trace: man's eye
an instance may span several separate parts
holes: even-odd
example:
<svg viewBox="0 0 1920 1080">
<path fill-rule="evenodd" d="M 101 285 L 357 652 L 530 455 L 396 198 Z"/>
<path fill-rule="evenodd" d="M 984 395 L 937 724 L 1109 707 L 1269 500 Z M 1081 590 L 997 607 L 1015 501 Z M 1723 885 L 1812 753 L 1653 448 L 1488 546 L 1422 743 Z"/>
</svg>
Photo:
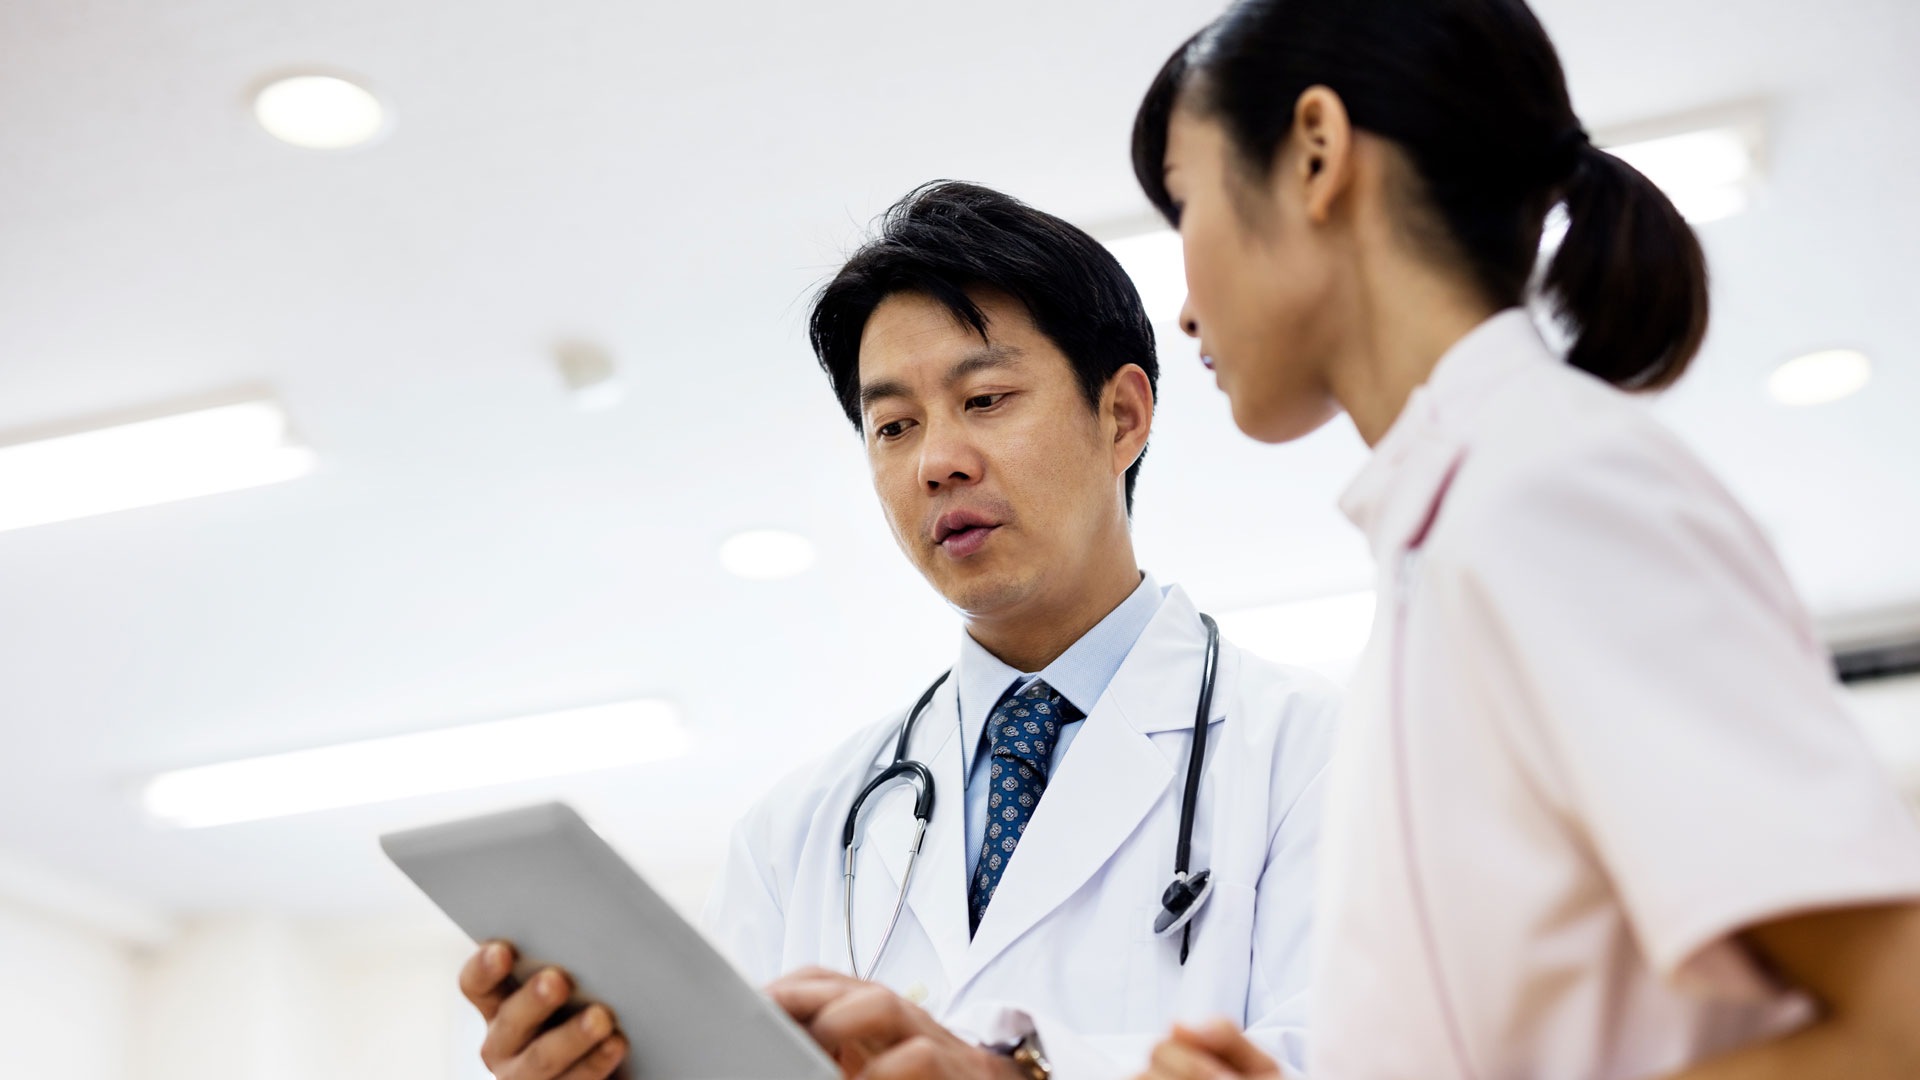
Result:
<svg viewBox="0 0 1920 1080">
<path fill-rule="evenodd" d="M 888 440 L 897 438 L 905 432 L 905 421 L 893 421 L 876 428 L 876 433 L 879 438 Z"/>
<path fill-rule="evenodd" d="M 998 394 L 988 394 L 976 395 L 967 399 L 965 405 L 970 410 L 991 408 L 1007 395 L 1003 393 Z"/>
</svg>

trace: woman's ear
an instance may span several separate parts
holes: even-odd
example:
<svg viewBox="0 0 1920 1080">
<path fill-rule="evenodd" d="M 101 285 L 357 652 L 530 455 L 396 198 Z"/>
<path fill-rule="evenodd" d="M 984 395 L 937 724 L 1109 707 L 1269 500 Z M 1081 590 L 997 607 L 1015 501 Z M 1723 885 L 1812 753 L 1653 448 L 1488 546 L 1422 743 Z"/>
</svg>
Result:
<svg viewBox="0 0 1920 1080">
<path fill-rule="evenodd" d="M 1296 103 L 1290 151 L 1296 158 L 1289 170 L 1275 169 L 1276 177 L 1288 172 L 1283 181 L 1297 187 L 1308 220 L 1317 224 L 1326 221 L 1339 197 L 1350 184 L 1353 170 L 1353 132 L 1343 101 L 1331 88 L 1316 84 L 1302 92 Z"/>
</svg>

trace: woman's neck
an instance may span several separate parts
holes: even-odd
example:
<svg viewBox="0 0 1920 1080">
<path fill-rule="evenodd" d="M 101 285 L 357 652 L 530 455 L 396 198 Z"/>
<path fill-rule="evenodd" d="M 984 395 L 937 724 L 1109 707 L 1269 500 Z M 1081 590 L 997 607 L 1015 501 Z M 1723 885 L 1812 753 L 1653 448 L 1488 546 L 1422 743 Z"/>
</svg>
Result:
<svg viewBox="0 0 1920 1080">
<path fill-rule="evenodd" d="M 1351 345 L 1337 356 L 1328 375 L 1328 386 L 1369 446 L 1377 445 L 1398 418 L 1415 389 L 1425 383 L 1444 352 L 1498 310 L 1479 295 L 1479 290 L 1396 249 L 1372 260 L 1362 259 L 1356 267 L 1357 299 L 1350 324 L 1360 329 L 1351 337 Z"/>
</svg>

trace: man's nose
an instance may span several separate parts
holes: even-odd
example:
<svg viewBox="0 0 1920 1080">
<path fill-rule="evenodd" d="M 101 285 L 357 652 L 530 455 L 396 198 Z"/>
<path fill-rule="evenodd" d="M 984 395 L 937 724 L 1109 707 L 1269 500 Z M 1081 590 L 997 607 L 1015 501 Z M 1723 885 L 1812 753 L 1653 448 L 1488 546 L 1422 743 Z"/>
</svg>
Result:
<svg viewBox="0 0 1920 1080">
<path fill-rule="evenodd" d="M 1179 315 L 1179 323 L 1182 330 L 1187 336 L 1198 339 L 1200 335 L 1200 329 L 1197 318 L 1193 313 L 1190 295 L 1182 304 Z"/>
<path fill-rule="evenodd" d="M 925 426 L 919 462 L 919 475 L 928 492 L 938 491 L 942 486 L 962 485 L 979 481 L 983 468 L 983 462 L 976 447 L 966 437 L 963 425 L 930 421 Z"/>
</svg>

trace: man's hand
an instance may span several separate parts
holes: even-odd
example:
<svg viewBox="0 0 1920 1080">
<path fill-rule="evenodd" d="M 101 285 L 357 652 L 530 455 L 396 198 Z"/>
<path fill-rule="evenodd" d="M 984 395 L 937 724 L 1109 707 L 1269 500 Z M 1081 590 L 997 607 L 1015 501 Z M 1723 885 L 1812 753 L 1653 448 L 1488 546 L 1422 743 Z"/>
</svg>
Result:
<svg viewBox="0 0 1920 1080">
<path fill-rule="evenodd" d="M 817 968 L 804 968 L 769 984 L 766 992 L 832 1056 L 846 1077 L 867 1080 L 963 1080 L 1010 1080 L 1024 1076 L 1018 1066 L 1007 1057 L 959 1039 L 924 1011 L 884 986 Z"/>
<path fill-rule="evenodd" d="M 570 998 L 572 981 L 559 969 L 546 968 L 520 987 L 510 978 L 515 954 L 508 942 L 488 942 L 465 963 L 458 980 L 462 992 L 487 1022 L 487 1032 L 481 1048 L 481 1060 L 498 1080 L 605 1080 L 626 1056 L 626 1041 L 614 1031 L 614 1018 L 604 1006 L 594 1004 L 563 1024 L 542 1033 L 543 1024 Z"/>
<path fill-rule="evenodd" d="M 1238 1077 L 1257 1077 L 1266 1080 L 1277 1080 L 1281 1075 L 1278 1064 L 1243 1035 L 1233 1023 L 1222 1018 L 1197 1027 L 1175 1024 L 1169 1037 L 1156 1046 L 1147 1070 L 1139 1080 L 1227 1080 Z"/>
</svg>

